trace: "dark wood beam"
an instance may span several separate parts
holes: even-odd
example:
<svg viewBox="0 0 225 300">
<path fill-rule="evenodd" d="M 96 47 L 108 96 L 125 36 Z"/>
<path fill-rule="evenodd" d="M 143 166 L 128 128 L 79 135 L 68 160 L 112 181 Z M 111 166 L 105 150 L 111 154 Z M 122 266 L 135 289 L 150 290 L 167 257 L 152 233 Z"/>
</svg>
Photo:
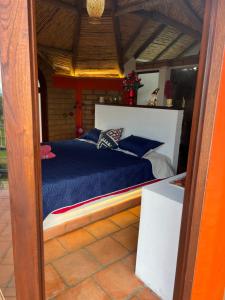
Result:
<svg viewBox="0 0 225 300">
<path fill-rule="evenodd" d="M 73 42 L 73 46 L 72 53 L 73 51 L 72 61 L 72 65 L 74 72 L 76 67 L 77 62 L 79 46 L 80 38 L 81 25 L 82 17 L 82 2 L 79 0 L 78 5 L 78 10 L 79 12 L 76 18 L 74 34 Z"/>
<path fill-rule="evenodd" d="M 191 36 L 197 40 L 201 40 L 201 33 L 193 29 L 182 23 L 178 22 L 178 21 L 159 12 L 155 11 L 150 12 L 144 11 L 142 11 L 137 14 L 142 16 L 150 18 L 155 21 L 166 25 L 169 26 L 171 26 L 183 33 Z"/>
<path fill-rule="evenodd" d="M 196 29 L 197 31 L 202 32 L 202 23 L 193 11 L 193 10 L 190 5 L 188 1 L 186 0 L 178 0 L 177 4 L 181 7 L 182 11 L 184 11 L 186 16 Z"/>
<path fill-rule="evenodd" d="M 197 13 L 192 4 L 190 1 L 191 0 L 182 0 L 187 3 L 186 4 L 188 7 L 189 5 L 189 11 L 190 9 L 195 16 L 202 24 L 203 26 L 203 20 L 199 14 Z M 201 1 L 200 6 L 201 6 L 203 1 Z M 203 9 L 204 11 L 204 6 Z"/>
<path fill-rule="evenodd" d="M 59 8 L 55 8 L 55 9 L 51 11 L 42 23 L 40 27 L 37 30 L 37 35 L 41 35 L 40 34 L 46 27 L 47 26 L 51 23 L 54 17 L 57 13 L 59 10 Z"/>
<path fill-rule="evenodd" d="M 168 67 L 178 66 L 193 65 L 197 65 L 199 61 L 199 56 L 197 55 L 195 56 L 191 56 L 178 59 L 167 60 L 163 60 L 154 62 L 142 63 L 137 63 L 136 65 L 136 69 L 139 70 L 143 70 L 158 69 L 164 66 L 170 66 Z"/>
<path fill-rule="evenodd" d="M 146 19 L 143 19 L 142 21 L 136 30 L 130 38 L 124 48 L 124 56 L 126 56 L 126 54 L 129 50 L 132 45 L 133 45 L 139 36 L 141 32 L 145 26 L 148 22 L 150 20 Z"/>
<path fill-rule="evenodd" d="M 63 1 L 59 0 L 39 0 L 39 2 L 45 4 L 49 4 L 55 7 L 73 12 L 76 14 L 78 14 L 78 10 L 76 6 L 73 5 Z"/>
<path fill-rule="evenodd" d="M 182 57 L 186 54 L 198 44 L 199 44 L 199 41 L 194 41 L 193 44 L 192 42 L 190 46 L 189 46 L 180 53 L 177 57 L 177 58 L 181 58 Z"/>
<path fill-rule="evenodd" d="M 159 25 L 158 27 L 153 33 L 137 50 L 134 55 L 134 58 L 137 59 L 143 51 L 145 51 L 148 46 L 160 35 L 165 28 L 166 26 L 163 24 Z"/>
<path fill-rule="evenodd" d="M 121 73 L 123 74 L 124 72 L 124 63 L 123 56 L 124 58 L 123 51 L 121 43 L 121 38 L 120 23 L 119 16 L 118 18 L 115 14 L 115 10 L 116 11 L 118 6 L 117 4 L 117 0 L 113 0 L 112 2 L 111 0 L 112 5 L 113 13 L 112 17 L 114 34 L 115 38 L 116 49 L 118 62 L 119 68 Z"/>
<path fill-rule="evenodd" d="M 165 48 L 151 61 L 154 62 L 160 59 L 160 57 L 162 57 L 172 46 L 176 44 L 179 39 L 183 36 L 183 33 L 180 34 L 170 43 L 165 47 L 167 48 Z"/>
<path fill-rule="evenodd" d="M 133 13 L 140 10 L 152 10 L 156 8 L 157 6 L 162 5 L 164 4 L 165 0 L 139 0 L 138 3 L 133 4 L 129 4 L 125 6 L 119 8 L 115 13 L 116 16 L 121 16 L 125 14 L 132 13 Z M 171 3 L 175 0 L 168 0 L 165 2 L 171 2 Z"/>
</svg>

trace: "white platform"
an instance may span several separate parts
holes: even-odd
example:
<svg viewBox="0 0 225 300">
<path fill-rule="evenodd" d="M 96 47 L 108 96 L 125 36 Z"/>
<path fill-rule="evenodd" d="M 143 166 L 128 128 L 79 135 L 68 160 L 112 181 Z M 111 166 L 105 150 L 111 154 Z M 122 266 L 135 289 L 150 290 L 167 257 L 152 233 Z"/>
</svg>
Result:
<svg viewBox="0 0 225 300">
<path fill-rule="evenodd" d="M 153 291 L 164 300 L 172 300 L 173 295 L 176 267 L 179 239 L 183 204 L 184 188 L 170 184 L 171 181 L 179 178 L 183 178 L 186 174 L 182 174 L 143 188 L 140 223 L 136 268 L 136 275 Z"/>
</svg>

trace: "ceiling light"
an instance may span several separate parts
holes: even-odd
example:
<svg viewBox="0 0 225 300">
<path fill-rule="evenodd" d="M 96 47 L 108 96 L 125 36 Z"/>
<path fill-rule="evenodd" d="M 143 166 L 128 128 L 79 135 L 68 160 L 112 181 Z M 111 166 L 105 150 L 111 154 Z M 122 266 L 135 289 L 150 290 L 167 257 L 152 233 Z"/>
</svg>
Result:
<svg viewBox="0 0 225 300">
<path fill-rule="evenodd" d="M 90 18 L 89 23 L 94 24 L 99 24 L 100 22 L 100 18 L 101 18 L 105 8 L 105 0 L 88 0 L 86 1 L 87 11 Z"/>
</svg>

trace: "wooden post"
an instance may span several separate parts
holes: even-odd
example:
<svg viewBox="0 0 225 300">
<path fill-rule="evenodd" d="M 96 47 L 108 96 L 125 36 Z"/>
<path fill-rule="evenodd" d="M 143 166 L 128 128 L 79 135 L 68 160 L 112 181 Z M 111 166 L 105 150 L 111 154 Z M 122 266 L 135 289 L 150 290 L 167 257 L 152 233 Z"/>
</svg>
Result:
<svg viewBox="0 0 225 300">
<path fill-rule="evenodd" d="M 4 108 L 7 145 L 9 176 L 9 184 L 11 208 L 14 260 L 17 300 L 40 300 L 44 299 L 43 253 L 42 224 L 41 183 L 39 140 L 38 106 L 36 47 L 34 14 L 34 0 L 0 0 L 0 56 L 2 71 Z"/>
<path fill-rule="evenodd" d="M 207 256 L 207 254 L 212 255 L 215 250 L 215 245 L 222 246 L 219 236 L 221 228 L 218 228 L 216 222 L 221 222 L 218 210 L 212 217 L 206 209 L 206 203 L 208 206 L 213 205 L 215 210 L 222 205 L 224 189 L 224 178 L 221 170 L 224 170 L 224 159 L 218 163 L 213 156 L 211 158 L 211 152 L 215 147 L 219 145 L 221 150 L 222 135 L 224 131 L 224 123 L 214 132 L 215 125 L 218 120 L 218 105 L 220 102 L 220 108 L 223 112 L 223 107 L 221 103 L 222 94 L 218 97 L 220 89 L 220 85 L 224 58 L 225 40 L 225 21 L 224 17 L 225 5 L 224 0 L 207 0 L 206 3 L 201 50 L 195 100 L 187 173 L 187 177 L 185 187 L 185 195 L 182 219 L 176 278 L 174 294 L 174 300 L 196 300 L 211 299 L 216 300 L 222 299 L 222 289 L 224 284 L 224 280 L 216 268 L 219 264 L 219 257 L 222 263 L 224 257 L 218 252 L 217 260 L 213 257 Z M 212 179 L 212 171 L 210 170 L 212 158 L 216 161 L 213 176 L 218 180 Z M 211 232 L 204 232 L 205 236 L 205 240 L 199 240 L 202 235 L 202 231 L 209 227 Z M 221 135 L 220 140 L 214 141 L 213 135 Z M 217 149 L 217 160 L 222 153 Z M 213 240 L 214 237 L 217 243 L 209 245 Z M 203 269 L 203 261 L 209 264 L 205 264 Z M 211 200 L 206 196 L 211 195 Z M 213 233 L 213 238 L 208 236 Z M 211 220 L 205 217 L 210 216 Z M 220 289 L 218 294 L 218 285 Z M 214 183 L 213 189 L 211 184 Z M 221 89 L 221 93 L 225 91 Z"/>
</svg>

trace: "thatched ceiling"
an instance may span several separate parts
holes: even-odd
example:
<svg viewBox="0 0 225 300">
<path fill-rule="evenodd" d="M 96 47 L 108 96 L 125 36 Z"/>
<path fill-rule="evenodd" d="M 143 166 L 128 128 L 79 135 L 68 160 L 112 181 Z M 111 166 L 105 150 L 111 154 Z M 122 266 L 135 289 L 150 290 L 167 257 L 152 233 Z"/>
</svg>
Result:
<svg viewBox="0 0 225 300">
<path fill-rule="evenodd" d="M 56 74 L 61 74 L 75 76 L 110 76 L 117 77 L 123 74 L 123 64 L 133 57 L 139 62 L 154 63 L 159 61 L 179 59 L 185 56 L 198 54 L 200 44 L 204 6 L 204 0 L 106 0 L 106 8 L 100 24 L 96 25 L 90 24 L 89 20 L 85 7 L 86 0 L 37 0 L 37 30 L 38 52 L 39 57 L 44 60 L 53 69 Z"/>
</svg>

